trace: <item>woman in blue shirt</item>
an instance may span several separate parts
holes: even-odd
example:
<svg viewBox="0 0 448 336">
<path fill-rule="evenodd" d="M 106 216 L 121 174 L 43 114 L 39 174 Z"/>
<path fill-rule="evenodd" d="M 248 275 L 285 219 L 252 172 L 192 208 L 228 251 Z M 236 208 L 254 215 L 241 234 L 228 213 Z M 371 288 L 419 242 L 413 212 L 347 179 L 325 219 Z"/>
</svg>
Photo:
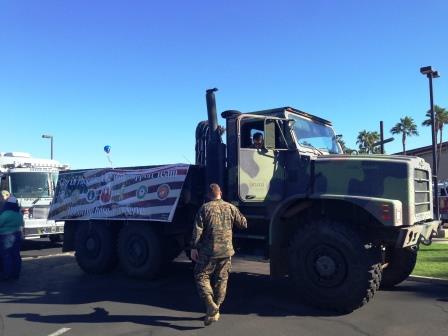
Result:
<svg viewBox="0 0 448 336">
<path fill-rule="evenodd" d="M 0 217 L 0 280 L 17 279 L 19 278 L 21 267 L 21 258 L 20 254 L 21 240 L 21 229 L 24 223 L 22 214 L 20 212 L 20 208 L 18 205 L 17 199 L 13 196 L 9 195 L 4 204 L 1 210 Z M 2 197 L 4 194 L 2 191 Z"/>
</svg>

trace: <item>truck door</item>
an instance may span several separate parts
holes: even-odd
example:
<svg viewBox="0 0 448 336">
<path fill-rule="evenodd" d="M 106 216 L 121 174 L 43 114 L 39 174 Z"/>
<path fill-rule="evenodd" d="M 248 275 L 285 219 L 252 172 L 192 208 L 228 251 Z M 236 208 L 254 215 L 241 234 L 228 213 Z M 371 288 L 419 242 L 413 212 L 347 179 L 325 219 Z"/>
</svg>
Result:
<svg viewBox="0 0 448 336">
<path fill-rule="evenodd" d="M 279 134 L 279 129 L 278 120 L 264 117 L 244 116 L 239 121 L 239 133 L 238 158 L 239 162 L 238 169 L 238 190 L 240 200 L 244 202 L 254 202 L 277 201 L 282 199 L 284 186 L 284 170 L 278 158 L 279 157 L 275 139 Z M 259 139 L 260 135 L 262 138 L 262 145 L 258 146 L 254 141 L 254 137 Z"/>
</svg>

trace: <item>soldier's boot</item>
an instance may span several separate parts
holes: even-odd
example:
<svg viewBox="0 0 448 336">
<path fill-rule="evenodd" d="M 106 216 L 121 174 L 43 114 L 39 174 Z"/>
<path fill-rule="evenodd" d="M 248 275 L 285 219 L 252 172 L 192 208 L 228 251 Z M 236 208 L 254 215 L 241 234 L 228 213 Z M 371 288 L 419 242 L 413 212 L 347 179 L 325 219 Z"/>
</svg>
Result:
<svg viewBox="0 0 448 336">
<path fill-rule="evenodd" d="M 209 316 L 209 324 L 210 324 L 219 320 L 220 316 L 220 312 L 219 312 L 221 304 L 222 304 L 223 300 L 219 298 L 214 300 L 217 308 L 217 311 L 215 315 L 211 316 Z"/>
<path fill-rule="evenodd" d="M 204 297 L 204 301 L 206 306 L 206 315 L 204 319 L 204 325 L 207 326 L 216 321 L 219 319 L 219 311 L 218 307 L 214 301 L 212 296 L 211 295 Z"/>
<path fill-rule="evenodd" d="M 220 316 L 219 310 L 215 315 L 210 317 L 209 319 L 213 322 L 215 322 L 219 320 Z"/>
<path fill-rule="evenodd" d="M 224 300 L 224 298 L 219 296 L 215 296 L 215 301 L 219 312 L 220 308 L 220 307 Z"/>
</svg>

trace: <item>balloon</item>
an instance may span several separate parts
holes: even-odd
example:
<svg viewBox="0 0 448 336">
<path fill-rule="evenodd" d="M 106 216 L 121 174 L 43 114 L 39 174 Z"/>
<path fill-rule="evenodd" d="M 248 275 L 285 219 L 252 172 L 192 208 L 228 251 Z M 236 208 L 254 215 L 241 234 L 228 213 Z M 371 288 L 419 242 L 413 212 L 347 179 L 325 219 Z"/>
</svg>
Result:
<svg viewBox="0 0 448 336">
<path fill-rule="evenodd" d="M 110 145 L 106 145 L 105 147 L 104 145 L 104 151 L 106 154 L 107 159 L 109 162 L 112 169 L 113 169 L 113 165 L 112 161 L 110 157 L 111 146 Z"/>
</svg>

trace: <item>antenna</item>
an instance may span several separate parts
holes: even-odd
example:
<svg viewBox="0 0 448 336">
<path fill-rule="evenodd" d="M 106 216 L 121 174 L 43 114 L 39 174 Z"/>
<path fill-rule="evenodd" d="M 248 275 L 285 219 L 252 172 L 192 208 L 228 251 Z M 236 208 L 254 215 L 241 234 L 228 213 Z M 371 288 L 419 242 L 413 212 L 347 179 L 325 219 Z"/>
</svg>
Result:
<svg viewBox="0 0 448 336">
<path fill-rule="evenodd" d="M 182 156 L 186 161 L 188 161 L 189 164 L 192 165 L 192 163 L 183 153 Z"/>
</svg>

